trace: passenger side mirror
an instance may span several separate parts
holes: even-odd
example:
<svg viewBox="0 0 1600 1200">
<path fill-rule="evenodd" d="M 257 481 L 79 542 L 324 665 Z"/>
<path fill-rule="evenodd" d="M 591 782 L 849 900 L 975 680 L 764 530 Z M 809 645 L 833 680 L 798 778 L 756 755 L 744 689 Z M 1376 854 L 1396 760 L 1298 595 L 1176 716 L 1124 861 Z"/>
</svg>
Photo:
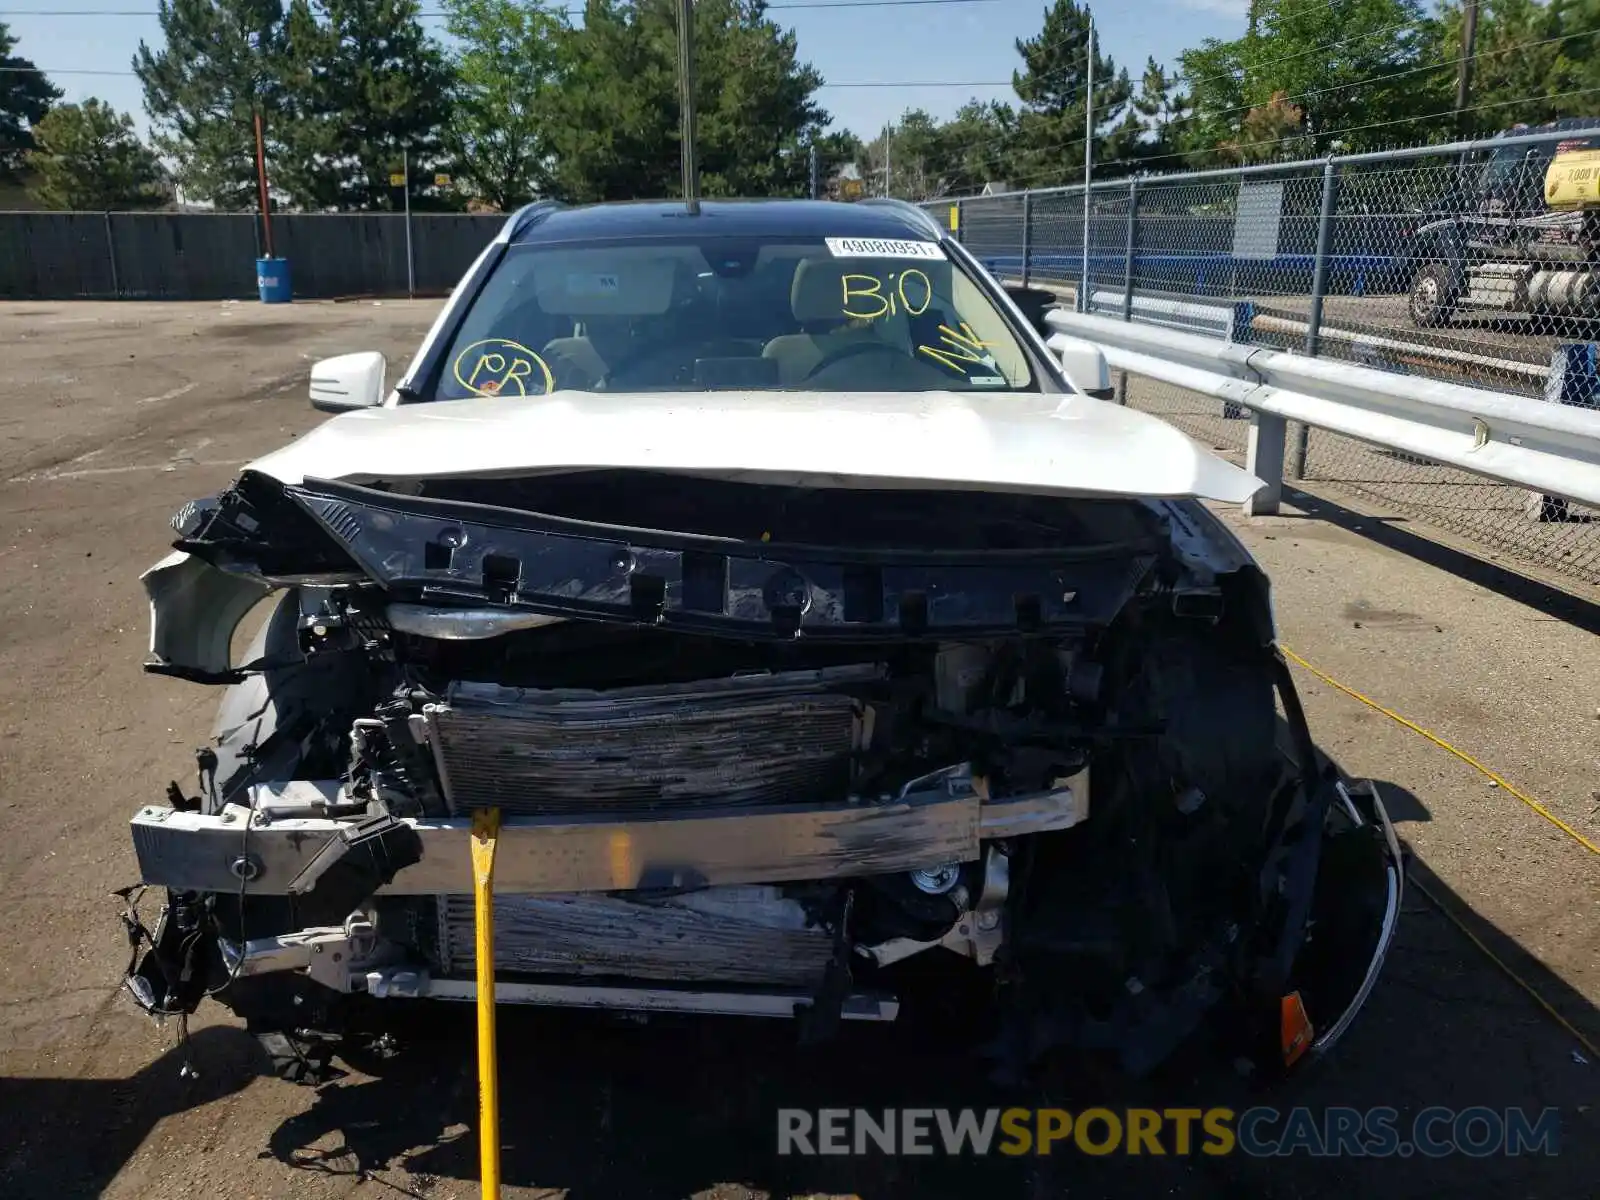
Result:
<svg viewBox="0 0 1600 1200">
<path fill-rule="evenodd" d="M 313 408 L 321 411 L 338 412 L 377 406 L 383 402 L 385 394 L 386 361 L 382 353 L 373 351 L 348 354 L 322 360 L 312 366 L 310 381 L 310 400 Z"/>
<path fill-rule="evenodd" d="M 1108 363 L 1102 350 L 1094 343 L 1056 333 L 1048 343 L 1059 355 L 1063 370 L 1068 380 L 1076 390 L 1097 399 L 1110 400 L 1115 399 L 1115 391 L 1110 378 Z"/>
</svg>

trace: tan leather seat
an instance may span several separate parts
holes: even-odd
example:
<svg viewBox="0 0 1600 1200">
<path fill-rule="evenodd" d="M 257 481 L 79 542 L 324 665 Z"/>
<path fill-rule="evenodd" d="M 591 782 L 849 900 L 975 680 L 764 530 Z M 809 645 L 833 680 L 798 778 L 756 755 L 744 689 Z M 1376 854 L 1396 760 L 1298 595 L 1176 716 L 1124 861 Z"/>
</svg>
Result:
<svg viewBox="0 0 1600 1200">
<path fill-rule="evenodd" d="M 604 378 L 609 368 L 588 337 L 571 336 L 550 340 L 543 349 L 542 354 L 556 378 L 558 387 L 572 385 L 571 375 L 575 372 L 581 376 L 580 384 L 590 386 Z"/>
<path fill-rule="evenodd" d="M 868 273 L 862 259 L 809 258 L 801 261 L 795 273 L 790 296 L 792 314 L 803 332 L 777 336 L 765 345 L 762 356 L 778 360 L 780 386 L 799 386 L 825 357 L 838 353 L 844 346 L 865 341 L 882 341 L 910 353 L 909 320 L 901 313 L 868 320 L 852 319 L 845 310 L 845 276 Z"/>
</svg>

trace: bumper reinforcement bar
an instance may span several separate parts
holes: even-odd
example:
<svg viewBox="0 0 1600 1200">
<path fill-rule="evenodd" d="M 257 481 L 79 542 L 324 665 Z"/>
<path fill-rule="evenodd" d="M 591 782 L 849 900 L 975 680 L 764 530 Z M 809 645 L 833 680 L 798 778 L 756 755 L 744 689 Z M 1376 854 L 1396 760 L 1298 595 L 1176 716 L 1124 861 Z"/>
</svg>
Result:
<svg viewBox="0 0 1600 1200">
<path fill-rule="evenodd" d="M 1040 792 L 984 800 L 967 774 L 953 769 L 918 780 L 890 800 L 764 808 L 710 809 L 686 815 L 635 819 L 552 817 L 507 817 L 500 831 L 494 887 L 501 894 L 545 894 L 785 882 L 883 874 L 980 859 L 982 841 L 1067 829 L 1088 817 L 1087 772 Z M 288 895 L 315 860 L 312 875 L 326 868 L 329 855 L 372 856 L 379 847 L 348 835 L 355 822 L 318 818 L 277 818 L 232 804 L 212 815 L 151 806 L 139 810 L 130 823 L 143 883 L 179 891 Z M 468 851 L 471 817 L 385 820 L 382 836 L 405 840 L 405 853 L 386 856 L 392 869 L 378 890 L 390 895 L 471 894 L 474 886 Z"/>
</svg>

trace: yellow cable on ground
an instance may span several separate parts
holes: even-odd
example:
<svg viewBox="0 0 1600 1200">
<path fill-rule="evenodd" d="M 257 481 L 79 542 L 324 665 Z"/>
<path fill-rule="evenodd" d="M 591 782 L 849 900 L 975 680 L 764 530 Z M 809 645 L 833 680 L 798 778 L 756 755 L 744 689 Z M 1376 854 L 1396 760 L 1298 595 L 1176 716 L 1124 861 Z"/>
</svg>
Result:
<svg viewBox="0 0 1600 1200">
<path fill-rule="evenodd" d="M 1600 854 L 1600 848 L 1557 817 L 1537 801 L 1516 788 L 1476 759 L 1429 731 L 1332 677 L 1280 643 L 1279 648 L 1286 657 L 1328 685 L 1368 706 L 1418 734 L 1473 767 L 1591 852 Z M 1468 925 L 1413 876 L 1409 882 L 1477 947 L 1491 963 L 1528 995 L 1551 1019 L 1588 1052 L 1592 1061 L 1600 1059 L 1600 1049 L 1579 1031 L 1530 984 L 1478 937 Z"/>
<path fill-rule="evenodd" d="M 477 810 L 473 815 L 470 843 L 475 900 L 478 1055 L 480 1106 L 480 1155 L 481 1193 L 485 1200 L 500 1200 L 500 1151 L 497 1072 L 493 906 L 493 872 L 500 822 L 500 809 Z"/>
<path fill-rule="evenodd" d="M 1487 957 L 1495 966 L 1521 989 L 1554 1021 L 1586 1050 L 1593 1061 L 1600 1061 L 1600 1049 L 1569 1022 L 1531 985 L 1497 955 L 1452 911 L 1413 876 L 1407 880 L 1408 885 L 1419 891 Z"/>
<path fill-rule="evenodd" d="M 1280 643 L 1279 648 L 1286 657 L 1322 681 L 1409 729 L 1471 766 L 1592 853 L 1600 855 L 1600 847 L 1551 812 L 1539 802 L 1517 788 L 1475 758 L 1452 745 L 1433 733 L 1339 681 L 1316 667 L 1287 647 Z"/>
</svg>

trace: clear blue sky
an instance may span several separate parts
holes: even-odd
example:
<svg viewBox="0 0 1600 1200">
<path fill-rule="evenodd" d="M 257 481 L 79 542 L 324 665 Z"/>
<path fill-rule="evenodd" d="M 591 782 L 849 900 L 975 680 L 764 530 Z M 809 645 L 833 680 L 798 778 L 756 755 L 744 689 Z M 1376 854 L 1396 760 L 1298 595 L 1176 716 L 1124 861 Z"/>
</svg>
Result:
<svg viewBox="0 0 1600 1200">
<path fill-rule="evenodd" d="M 937 117 L 948 117 L 970 97 L 1015 100 L 1007 82 L 1018 60 L 1013 40 L 1034 35 L 1043 26 L 1044 0 L 992 0 L 982 3 L 943 6 L 783 11 L 771 15 L 797 31 L 801 56 L 818 69 L 829 83 L 927 81 L 995 81 L 984 87 L 825 87 L 819 98 L 839 125 L 869 137 L 908 108 L 924 108 Z M 70 101 L 96 96 L 133 115 L 143 130 L 147 125 L 138 81 L 129 72 L 130 60 L 141 38 L 155 47 L 162 39 L 153 0 L 0 0 L 0 17 L 19 42 L 14 52 L 45 68 Z M 1247 0 L 1125 0 L 1098 11 L 1102 50 L 1136 77 L 1149 54 L 1169 65 L 1180 51 L 1208 36 L 1235 37 L 1242 33 Z M 149 15 L 111 16 L 105 10 L 148 11 Z M 104 75 L 63 73 L 71 70 L 117 73 Z M 428 19 L 429 30 L 440 32 L 440 21 Z M 97 9 L 95 17 L 67 15 Z M 435 6 L 422 0 L 424 12 Z"/>
</svg>

